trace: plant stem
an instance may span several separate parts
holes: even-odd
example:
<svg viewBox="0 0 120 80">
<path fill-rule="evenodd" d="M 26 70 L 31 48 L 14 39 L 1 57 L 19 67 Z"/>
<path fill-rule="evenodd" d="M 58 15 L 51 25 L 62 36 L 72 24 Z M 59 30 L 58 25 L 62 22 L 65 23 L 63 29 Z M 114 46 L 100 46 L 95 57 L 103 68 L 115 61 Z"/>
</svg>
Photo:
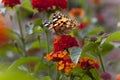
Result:
<svg viewBox="0 0 120 80">
<path fill-rule="evenodd" d="M 60 76 L 60 72 L 58 71 L 57 70 L 57 75 L 56 80 L 59 80 Z"/>
<path fill-rule="evenodd" d="M 98 55 L 101 65 L 103 72 L 105 72 L 105 68 L 103 62 L 101 54 L 99 53 Z"/>
<path fill-rule="evenodd" d="M 64 49 L 69 53 L 70 55 L 70 51 L 68 49 Z"/>
<path fill-rule="evenodd" d="M 72 74 L 70 74 L 70 80 L 74 80 L 74 75 Z"/>
<path fill-rule="evenodd" d="M 41 39 L 39 34 L 37 38 L 38 38 L 39 46 L 40 49 L 41 45 L 40 47 L 41 43 Z"/>
<path fill-rule="evenodd" d="M 20 32 L 21 37 L 20 38 L 23 44 L 23 49 L 24 51 L 23 56 L 27 56 L 26 52 L 25 45 L 24 37 L 22 27 L 20 15 L 18 10 L 16 11 L 17 19 L 18 23 Z"/>
<path fill-rule="evenodd" d="M 49 31 L 45 30 L 46 37 L 47 47 L 47 53 L 51 52 L 50 51 L 49 41 L 49 37 L 48 32 Z"/>
</svg>

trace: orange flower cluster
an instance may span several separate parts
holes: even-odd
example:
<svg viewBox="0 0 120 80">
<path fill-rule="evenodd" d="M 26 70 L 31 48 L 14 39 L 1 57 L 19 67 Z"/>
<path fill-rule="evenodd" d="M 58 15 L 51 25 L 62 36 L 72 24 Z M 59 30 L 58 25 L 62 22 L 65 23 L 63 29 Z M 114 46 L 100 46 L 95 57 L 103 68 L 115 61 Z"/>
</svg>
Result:
<svg viewBox="0 0 120 80">
<path fill-rule="evenodd" d="M 39 12 L 43 11 L 47 11 L 48 9 L 52 9 L 56 7 L 58 7 L 62 9 L 66 9 L 67 7 L 67 2 L 69 1 L 65 0 L 59 0 L 61 1 L 55 0 L 43 0 L 45 1 L 41 0 L 32 0 L 32 4 L 33 8 L 39 9 L 38 10 Z"/>
<path fill-rule="evenodd" d="M 58 61 L 67 59 L 69 54 L 66 52 L 60 51 L 56 51 L 58 52 L 52 52 L 46 55 L 45 58 L 49 61 Z"/>
<path fill-rule="evenodd" d="M 0 25 L 0 46 L 6 44 L 9 40 L 9 36 L 7 31 L 9 30 L 5 27 L 1 27 Z"/>
<path fill-rule="evenodd" d="M 83 9 L 76 8 L 72 8 L 74 9 L 70 10 L 69 15 L 74 18 L 74 17 L 78 17 L 82 18 L 83 17 L 85 12 L 84 11 Z"/>
<path fill-rule="evenodd" d="M 79 67 L 86 70 L 89 70 L 93 68 L 98 70 L 99 68 L 99 64 L 97 60 L 93 60 L 88 58 L 89 57 L 83 57 L 85 58 L 80 58 L 78 62 L 77 67 Z"/>
<path fill-rule="evenodd" d="M 69 53 L 68 53 L 64 51 L 58 51 L 56 52 L 52 52 L 46 55 L 45 58 L 49 61 L 53 61 L 58 62 L 57 65 L 57 70 L 63 71 L 65 74 L 69 74 L 74 67 L 75 69 L 75 65 L 69 57 Z"/>
<path fill-rule="evenodd" d="M 11 36 L 10 35 L 9 30 L 6 26 L 4 17 L 1 15 L 0 16 L 0 46 L 2 46 L 9 42 Z"/>
<path fill-rule="evenodd" d="M 74 47 L 76 47 L 74 46 L 78 47 L 78 44 L 75 38 L 70 36 L 71 35 L 61 35 L 57 36 L 54 40 L 54 51 L 62 51 L 69 48 Z"/>
<path fill-rule="evenodd" d="M 73 68 L 77 67 L 76 66 L 72 61 L 71 59 L 65 59 L 67 60 L 62 60 L 58 62 L 57 67 L 58 70 L 64 71 L 64 73 L 69 74 Z"/>
<path fill-rule="evenodd" d="M 20 0 L 2 0 L 2 1 L 4 4 L 4 6 L 9 6 L 9 7 L 13 8 L 15 5 L 20 4 Z"/>
<path fill-rule="evenodd" d="M 99 68 L 99 64 L 97 60 L 93 60 L 88 58 L 89 57 L 81 58 L 80 58 L 77 64 L 74 64 L 70 58 L 69 55 L 69 53 L 61 51 L 57 51 L 59 52 L 52 52 L 46 55 L 45 58 L 46 59 L 49 61 L 53 61 L 57 62 L 57 70 L 62 71 L 66 74 L 69 74 L 70 73 L 72 69 L 77 68 L 81 68 L 85 70 L 89 70 L 94 68 L 94 69 L 98 70 Z"/>
<path fill-rule="evenodd" d="M 100 0 L 92 0 L 95 5 L 96 3 L 96 5 L 100 4 Z"/>
</svg>

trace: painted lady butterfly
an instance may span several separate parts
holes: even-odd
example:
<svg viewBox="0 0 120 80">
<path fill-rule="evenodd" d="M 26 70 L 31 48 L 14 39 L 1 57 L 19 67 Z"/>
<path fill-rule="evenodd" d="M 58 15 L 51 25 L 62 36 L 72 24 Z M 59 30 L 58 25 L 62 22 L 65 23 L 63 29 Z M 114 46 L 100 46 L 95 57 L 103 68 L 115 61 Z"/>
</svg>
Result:
<svg viewBox="0 0 120 80">
<path fill-rule="evenodd" d="M 76 20 L 69 18 L 71 17 L 66 16 L 63 14 L 59 12 L 54 13 L 51 17 L 53 19 L 51 20 L 53 21 L 44 23 L 44 26 L 49 28 L 52 32 L 58 35 L 65 34 L 69 34 L 71 30 L 75 28 L 77 25 L 77 21 L 74 21 Z"/>
</svg>

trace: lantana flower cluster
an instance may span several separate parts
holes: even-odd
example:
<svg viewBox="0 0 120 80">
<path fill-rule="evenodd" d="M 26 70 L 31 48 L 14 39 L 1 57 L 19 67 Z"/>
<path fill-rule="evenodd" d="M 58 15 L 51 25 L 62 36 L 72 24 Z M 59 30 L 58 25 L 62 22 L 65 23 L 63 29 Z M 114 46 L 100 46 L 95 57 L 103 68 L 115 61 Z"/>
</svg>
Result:
<svg viewBox="0 0 120 80">
<path fill-rule="evenodd" d="M 45 58 L 49 61 L 53 61 L 57 62 L 57 70 L 63 71 L 63 72 L 67 74 L 70 73 L 73 68 L 75 68 L 76 65 L 74 64 L 70 58 L 69 52 L 65 51 L 69 48 L 74 47 L 78 47 L 78 44 L 75 38 L 69 35 L 59 35 L 55 37 L 54 40 L 54 48 L 53 52 L 50 53 L 45 56 Z"/>
<path fill-rule="evenodd" d="M 65 74 L 69 74 L 72 70 L 72 69 L 77 68 L 81 68 L 87 70 L 93 69 L 91 68 L 98 69 L 99 67 L 99 65 L 97 61 L 96 60 L 92 60 L 88 58 L 80 58 L 77 64 L 73 63 L 73 62 L 70 57 L 70 54 L 67 50 L 72 47 L 79 47 L 79 46 L 76 39 L 73 37 L 69 35 L 59 35 L 55 37 L 54 40 L 54 50 L 50 53 L 45 56 L 45 58 L 49 61 L 57 62 L 57 70 L 64 72 Z"/>
<path fill-rule="evenodd" d="M 20 0 L 2 0 L 2 1 L 4 4 L 4 6 L 8 6 L 12 8 L 17 5 L 20 4 Z"/>
<path fill-rule="evenodd" d="M 46 11 L 50 9 L 56 9 L 57 7 L 64 10 L 65 8 L 66 10 L 67 6 L 68 1 L 66 0 L 59 0 L 61 1 L 55 0 L 43 0 L 45 1 L 41 0 L 31 0 L 31 4 L 33 8 L 37 9 L 39 12 Z M 20 0 L 2 0 L 2 3 L 4 3 L 4 6 L 8 6 L 12 8 L 17 5 L 21 3 Z"/>
<path fill-rule="evenodd" d="M 44 11 L 46 11 L 50 9 L 54 9 L 54 8 L 58 7 L 62 9 L 66 9 L 67 7 L 67 2 L 69 1 L 65 0 L 59 0 L 61 1 L 56 0 L 43 0 L 45 1 L 41 0 L 32 0 L 32 4 L 33 8 L 36 8 L 39 12 Z"/>
<path fill-rule="evenodd" d="M 83 57 L 85 58 L 80 58 L 78 62 L 77 67 L 80 68 L 87 70 L 94 69 L 98 70 L 99 68 L 99 62 L 97 60 L 93 60 L 87 57 Z"/>
</svg>

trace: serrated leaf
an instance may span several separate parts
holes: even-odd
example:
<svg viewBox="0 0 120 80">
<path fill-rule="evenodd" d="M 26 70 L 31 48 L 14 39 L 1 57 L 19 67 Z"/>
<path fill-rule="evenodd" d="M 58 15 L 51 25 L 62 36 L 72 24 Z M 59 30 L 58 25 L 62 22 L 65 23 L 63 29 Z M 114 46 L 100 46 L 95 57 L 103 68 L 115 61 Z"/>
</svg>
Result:
<svg viewBox="0 0 120 80">
<path fill-rule="evenodd" d="M 40 58 L 36 57 L 22 57 L 20 58 L 11 65 L 8 69 L 10 70 L 11 69 L 15 69 L 24 64 L 26 64 L 30 62 L 33 62 L 38 63 L 40 60 Z"/>
<path fill-rule="evenodd" d="M 76 64 L 77 64 L 81 54 L 81 48 L 77 47 L 74 47 L 70 49 L 70 54 L 72 61 Z"/>
<path fill-rule="evenodd" d="M 25 0 L 25 1 L 21 3 L 23 4 L 21 4 L 23 8 L 31 12 L 35 13 L 39 12 L 37 10 L 32 8 L 31 1 L 29 0 Z"/>
<path fill-rule="evenodd" d="M 114 32 L 114 33 L 107 37 L 106 42 L 115 41 L 120 41 L 120 31 L 116 32 Z"/>
</svg>

